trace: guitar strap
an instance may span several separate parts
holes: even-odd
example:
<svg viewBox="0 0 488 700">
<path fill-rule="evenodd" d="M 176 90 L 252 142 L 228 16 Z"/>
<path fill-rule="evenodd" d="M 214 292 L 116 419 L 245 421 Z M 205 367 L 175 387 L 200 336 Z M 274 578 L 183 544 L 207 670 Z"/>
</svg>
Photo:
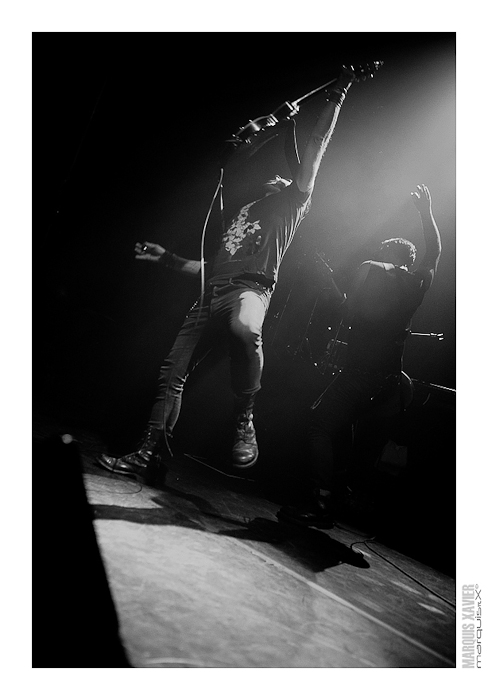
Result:
<svg viewBox="0 0 488 700">
<path fill-rule="evenodd" d="M 225 233 L 226 229 L 225 223 L 224 208 L 223 184 L 223 178 L 222 176 L 220 183 L 220 222 L 222 233 L 223 234 Z M 221 172 L 223 176 L 223 169 L 221 169 Z"/>
<path fill-rule="evenodd" d="M 291 118 L 287 122 L 284 147 L 285 155 L 292 179 L 295 180 L 300 164 L 296 139 L 296 124 L 295 119 Z"/>
</svg>

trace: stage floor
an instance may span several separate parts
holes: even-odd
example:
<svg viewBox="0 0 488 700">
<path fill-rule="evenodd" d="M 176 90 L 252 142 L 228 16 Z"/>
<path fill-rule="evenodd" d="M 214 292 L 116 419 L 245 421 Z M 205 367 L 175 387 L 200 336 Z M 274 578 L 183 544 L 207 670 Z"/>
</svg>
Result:
<svg viewBox="0 0 488 700">
<path fill-rule="evenodd" d="M 455 580 L 374 540 L 374 533 L 362 532 L 343 522 L 326 531 L 285 526 L 275 518 L 280 505 L 265 498 L 257 484 L 222 474 L 186 455 L 174 459 L 163 491 L 108 473 L 95 466 L 93 441 L 85 448 L 80 438 L 86 494 L 93 511 L 95 531 L 119 621 L 121 638 L 132 667 L 297 668 L 347 667 L 455 667 Z"/>
</svg>

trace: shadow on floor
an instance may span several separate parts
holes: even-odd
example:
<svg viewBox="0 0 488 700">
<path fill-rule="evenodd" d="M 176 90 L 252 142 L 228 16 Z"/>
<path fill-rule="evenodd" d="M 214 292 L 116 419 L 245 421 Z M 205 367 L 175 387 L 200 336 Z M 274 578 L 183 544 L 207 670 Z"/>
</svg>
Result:
<svg viewBox="0 0 488 700">
<path fill-rule="evenodd" d="M 312 571 L 317 572 L 345 563 L 360 568 L 369 568 L 369 564 L 362 555 L 317 529 L 295 527 L 262 517 L 240 519 L 221 515 L 211 503 L 199 496 L 168 487 L 165 491 L 171 498 L 153 497 L 152 501 L 162 507 L 158 508 L 143 508 L 96 504 L 92 506 L 94 519 L 123 520 L 143 524 L 159 526 L 169 525 L 194 529 L 241 540 L 271 544 Z"/>
</svg>

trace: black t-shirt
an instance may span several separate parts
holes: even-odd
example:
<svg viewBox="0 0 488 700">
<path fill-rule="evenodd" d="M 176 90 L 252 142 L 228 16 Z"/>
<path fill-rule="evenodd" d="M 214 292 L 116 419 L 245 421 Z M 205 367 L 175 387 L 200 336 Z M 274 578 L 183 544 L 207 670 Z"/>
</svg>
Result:
<svg viewBox="0 0 488 700">
<path fill-rule="evenodd" d="M 399 267 L 381 266 L 377 263 L 372 265 L 362 285 L 352 299 L 349 311 L 349 327 L 346 367 L 389 374 L 401 372 L 404 343 L 407 336 L 413 314 L 421 303 L 426 290 L 422 271 L 411 273 Z"/>
<path fill-rule="evenodd" d="M 220 248 L 214 261 L 209 279 L 210 283 L 237 277 L 243 274 L 263 275 L 269 282 L 276 282 L 280 264 L 298 226 L 308 211 L 311 193 L 302 193 L 294 182 L 278 193 L 272 194 L 243 206 L 231 222 L 221 240 Z"/>
</svg>

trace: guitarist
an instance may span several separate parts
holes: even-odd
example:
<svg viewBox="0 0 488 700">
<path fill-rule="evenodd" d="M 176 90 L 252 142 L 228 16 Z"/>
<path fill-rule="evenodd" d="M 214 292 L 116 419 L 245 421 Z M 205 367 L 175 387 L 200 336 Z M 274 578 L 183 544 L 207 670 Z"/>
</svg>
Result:
<svg viewBox="0 0 488 700">
<path fill-rule="evenodd" d="M 208 352 L 219 345 L 218 331 L 224 332 L 229 341 L 232 391 L 234 395 L 234 412 L 235 436 L 232 453 L 232 466 L 239 469 L 252 467 L 258 459 L 258 448 L 253 421 L 253 408 L 255 397 L 260 388 L 263 366 L 262 327 L 277 280 L 280 265 L 299 225 L 309 210 L 316 177 L 347 93 L 356 76 L 352 69 L 344 67 L 339 76 L 327 93 L 322 111 L 309 138 L 293 181 L 277 176 L 257 188 L 256 196 L 238 211 L 223 233 L 219 250 L 209 272 L 202 303 L 196 303 L 187 316 L 169 354 L 161 367 L 156 397 L 141 447 L 137 451 L 117 458 L 103 453 L 97 460 L 101 466 L 113 472 L 160 483 L 164 480 L 164 459 L 172 454 L 168 442 L 179 415 L 184 384 L 189 373 Z M 183 259 L 170 253 L 156 243 L 136 243 L 136 259 L 150 261 L 189 275 L 200 275 L 201 261 Z"/>
<path fill-rule="evenodd" d="M 400 386 L 404 342 L 408 334 L 412 316 L 421 303 L 434 278 L 441 253 L 441 242 L 438 229 L 433 216 L 430 193 L 426 185 L 418 185 L 411 197 L 420 215 L 425 243 L 425 254 L 418 268 L 411 272 L 416 256 L 415 245 L 402 238 L 393 238 L 382 242 L 376 260 L 363 262 L 357 272 L 347 299 L 349 329 L 345 365 L 313 407 L 308 437 L 308 451 L 310 472 L 309 494 L 300 504 L 284 506 L 277 514 L 280 519 L 297 524 L 331 526 L 333 522 L 335 500 L 333 490 L 334 440 L 342 428 L 350 423 L 371 405 L 371 400 L 383 392 L 395 391 Z"/>
</svg>

